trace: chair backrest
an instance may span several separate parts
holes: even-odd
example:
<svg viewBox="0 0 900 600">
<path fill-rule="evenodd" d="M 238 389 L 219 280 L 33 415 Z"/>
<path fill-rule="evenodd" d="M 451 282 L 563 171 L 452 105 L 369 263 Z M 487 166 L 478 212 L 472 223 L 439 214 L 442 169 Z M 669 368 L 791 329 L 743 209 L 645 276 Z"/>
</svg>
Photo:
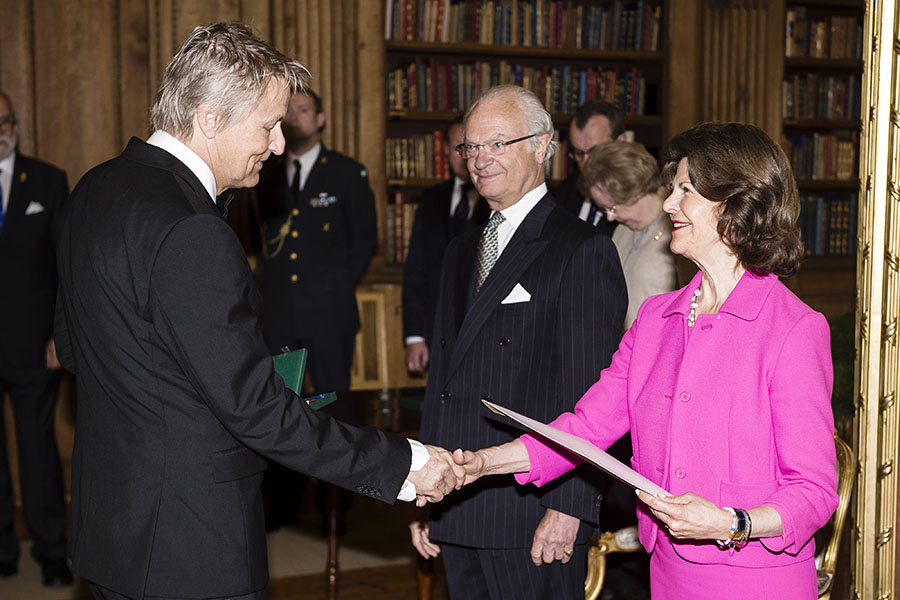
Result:
<svg viewBox="0 0 900 600">
<path fill-rule="evenodd" d="M 849 506 L 851 493 L 856 476 L 856 466 L 854 454 L 849 446 L 835 434 L 835 440 L 838 476 L 837 491 L 839 498 L 839 504 L 831 520 L 831 534 L 821 553 L 821 564 L 818 570 L 820 578 L 819 598 L 829 599 L 837 561 L 841 538 Z"/>
</svg>

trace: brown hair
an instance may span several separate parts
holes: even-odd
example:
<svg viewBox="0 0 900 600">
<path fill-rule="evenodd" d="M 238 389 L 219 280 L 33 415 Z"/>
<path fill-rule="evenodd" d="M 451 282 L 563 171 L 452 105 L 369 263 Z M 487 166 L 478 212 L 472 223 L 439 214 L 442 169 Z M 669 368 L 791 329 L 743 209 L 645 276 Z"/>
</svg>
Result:
<svg viewBox="0 0 900 600">
<path fill-rule="evenodd" d="M 578 189 L 584 197 L 590 197 L 590 189 L 599 182 L 615 204 L 629 204 L 648 194 L 657 192 L 662 184 L 660 172 L 656 161 L 641 144 L 632 142 L 615 141 L 595 146 L 590 152 L 578 180 Z"/>
<path fill-rule="evenodd" d="M 670 185 L 680 161 L 687 158 L 690 182 L 703 197 L 719 203 L 720 211 L 717 228 L 719 235 L 745 268 L 758 275 L 773 274 L 788 278 L 796 273 L 803 255 L 803 248 L 798 227 L 800 203 L 796 184 L 791 167 L 782 149 L 763 131 L 755 126 L 737 123 L 704 123 L 678 135 L 672 139 L 665 153 L 664 179 Z"/>
</svg>

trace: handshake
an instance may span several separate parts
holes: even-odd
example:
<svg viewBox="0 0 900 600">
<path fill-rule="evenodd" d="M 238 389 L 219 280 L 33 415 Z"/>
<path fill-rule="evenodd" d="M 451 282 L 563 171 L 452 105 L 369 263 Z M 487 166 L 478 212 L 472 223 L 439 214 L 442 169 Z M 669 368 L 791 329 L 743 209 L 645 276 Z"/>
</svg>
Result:
<svg viewBox="0 0 900 600">
<path fill-rule="evenodd" d="M 429 456 L 428 462 L 419 470 L 410 472 L 407 478 L 416 487 L 416 505 L 422 507 L 428 502 L 438 502 L 450 492 L 476 480 L 484 473 L 485 459 L 474 452 L 457 449 L 453 454 L 441 447 L 426 445 Z"/>
<path fill-rule="evenodd" d="M 475 451 L 465 451 L 458 449 L 452 453 L 440 447 L 425 445 L 429 455 L 429 460 L 420 470 L 409 473 L 407 479 L 415 485 L 417 495 L 416 504 L 421 507 L 428 502 L 438 502 L 449 493 L 475 481 L 484 475 L 530 471 L 530 463 L 525 445 L 519 441 L 513 441 L 508 443 Z"/>
</svg>

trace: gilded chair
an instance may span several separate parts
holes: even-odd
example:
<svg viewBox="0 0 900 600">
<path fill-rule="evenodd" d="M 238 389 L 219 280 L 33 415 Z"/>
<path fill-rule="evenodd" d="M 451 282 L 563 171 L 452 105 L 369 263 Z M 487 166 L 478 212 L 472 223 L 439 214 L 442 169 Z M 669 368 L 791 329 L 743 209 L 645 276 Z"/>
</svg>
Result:
<svg viewBox="0 0 900 600">
<path fill-rule="evenodd" d="M 828 525 L 827 538 L 822 549 L 816 557 L 819 599 L 830 600 L 840 542 L 848 509 L 855 473 L 855 458 L 849 446 L 835 434 L 834 438 L 836 447 L 838 478 L 837 492 L 840 499 L 838 507 Z M 637 538 L 637 526 L 630 526 L 615 532 L 606 532 L 591 538 L 589 543 L 587 573 L 585 584 L 585 600 L 595 600 L 599 597 L 605 579 L 606 555 L 615 552 L 625 552 L 644 551 Z"/>
<path fill-rule="evenodd" d="M 823 600 L 830 600 L 840 544 L 856 473 L 855 457 L 850 447 L 835 434 L 835 440 L 837 459 L 838 480 L 837 491 L 839 498 L 839 504 L 828 526 L 830 530 L 828 538 L 823 547 L 817 554 L 816 558 L 819 598 Z"/>
</svg>

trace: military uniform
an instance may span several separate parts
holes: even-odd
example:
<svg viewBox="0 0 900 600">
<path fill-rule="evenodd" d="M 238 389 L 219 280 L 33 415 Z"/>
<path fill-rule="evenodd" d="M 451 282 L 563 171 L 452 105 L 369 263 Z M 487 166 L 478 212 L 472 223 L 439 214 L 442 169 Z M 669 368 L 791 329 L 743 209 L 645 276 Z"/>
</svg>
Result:
<svg viewBox="0 0 900 600">
<path fill-rule="evenodd" d="M 303 187 L 296 196 L 288 187 L 285 156 L 272 157 L 264 164 L 256 190 L 259 213 L 263 225 L 261 287 L 264 300 L 263 331 L 273 353 L 283 346 L 306 347 L 309 351 L 308 372 L 317 391 L 348 390 L 355 335 L 360 325 L 354 287 L 365 272 L 377 244 L 376 217 L 374 199 L 365 166 L 323 145 Z"/>
</svg>

